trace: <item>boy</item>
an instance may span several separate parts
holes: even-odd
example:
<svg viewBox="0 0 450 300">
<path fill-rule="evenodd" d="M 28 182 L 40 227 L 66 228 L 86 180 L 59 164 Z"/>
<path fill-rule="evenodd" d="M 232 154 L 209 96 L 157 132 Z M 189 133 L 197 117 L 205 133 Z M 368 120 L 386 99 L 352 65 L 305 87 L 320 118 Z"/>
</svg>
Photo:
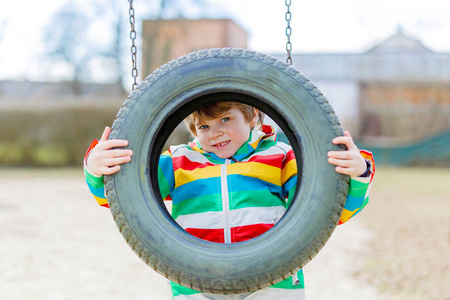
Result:
<svg viewBox="0 0 450 300">
<path fill-rule="evenodd" d="M 191 234 L 205 240 L 221 243 L 233 243 L 251 239 L 269 230 L 282 217 L 289 205 L 295 190 L 297 175 L 295 157 L 291 147 L 276 140 L 276 133 L 273 127 L 262 125 L 264 114 L 251 106 L 233 102 L 223 102 L 201 108 L 185 119 L 185 123 L 191 134 L 195 137 L 195 141 L 186 145 L 173 146 L 161 155 L 158 173 L 159 186 L 163 198 L 172 200 L 172 215 L 179 225 Z M 333 139 L 333 144 L 346 144 L 347 151 L 329 151 L 328 162 L 336 166 L 336 171 L 351 176 L 349 195 L 340 223 L 346 221 L 364 207 L 368 199 L 367 192 L 373 176 L 374 168 L 373 160 L 370 154 L 359 150 L 353 142 L 349 133 Z M 126 140 L 107 140 L 111 129 L 107 126 L 98 144 L 87 153 L 85 160 L 85 173 L 88 184 L 101 205 L 108 206 L 102 191 L 101 195 L 92 187 L 102 185 L 102 175 L 117 173 L 120 169 L 120 165 L 130 161 L 133 153 L 131 149 L 111 149 L 128 146 Z M 203 293 L 191 290 L 175 283 L 171 283 L 173 299 L 305 299 L 303 274 L 301 269 L 297 274 L 273 286 L 255 292 L 235 295 L 219 295 Z M 358 186 L 358 195 L 364 196 L 355 196 L 354 186 Z"/>
</svg>

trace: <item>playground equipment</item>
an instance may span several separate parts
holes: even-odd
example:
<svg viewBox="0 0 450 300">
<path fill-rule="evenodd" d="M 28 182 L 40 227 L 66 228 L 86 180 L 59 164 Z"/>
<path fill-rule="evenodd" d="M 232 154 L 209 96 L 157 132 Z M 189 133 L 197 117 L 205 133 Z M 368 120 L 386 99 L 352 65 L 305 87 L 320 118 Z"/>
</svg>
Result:
<svg viewBox="0 0 450 300">
<path fill-rule="evenodd" d="M 414 143 L 401 146 L 391 147 L 380 147 L 368 145 L 361 143 L 357 143 L 360 148 L 366 149 L 372 152 L 377 163 L 382 165 L 403 166 L 419 165 L 450 166 L 450 130 L 448 130 Z"/>
<path fill-rule="evenodd" d="M 126 139 L 134 152 L 133 159 L 122 167 L 121 171 L 105 178 L 107 199 L 116 223 L 126 241 L 141 259 L 155 270 L 173 281 L 192 289 L 214 293 L 238 293 L 254 291 L 274 284 L 294 274 L 316 255 L 330 237 L 339 220 L 345 201 L 348 188 L 348 176 L 338 174 L 326 159 L 328 151 L 342 148 L 331 143 L 334 137 L 344 135 L 338 119 L 327 100 L 311 81 L 290 65 L 290 29 L 287 29 L 287 63 L 265 54 L 249 50 L 228 48 L 207 49 L 191 53 L 171 61 L 159 68 L 138 85 L 136 81 L 135 54 L 132 50 L 134 84 L 133 91 L 124 103 L 113 124 L 110 139 Z M 167 211 L 160 196 L 157 178 L 159 157 L 165 142 L 171 133 L 182 120 L 200 107 L 223 101 L 241 102 L 262 110 L 280 126 L 292 146 L 296 157 L 298 178 L 296 192 L 293 202 L 284 216 L 272 229 L 256 238 L 243 242 L 228 244 L 213 243 L 196 238 L 180 228 Z M 134 31 L 134 11 L 130 0 L 130 22 Z M 288 26 L 290 18 L 290 1 L 286 1 Z"/>
</svg>

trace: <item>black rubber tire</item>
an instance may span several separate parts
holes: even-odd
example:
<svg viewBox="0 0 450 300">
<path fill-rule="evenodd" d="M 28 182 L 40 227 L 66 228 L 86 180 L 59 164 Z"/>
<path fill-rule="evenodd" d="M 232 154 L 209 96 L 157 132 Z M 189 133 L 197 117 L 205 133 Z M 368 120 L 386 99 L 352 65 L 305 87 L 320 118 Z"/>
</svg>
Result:
<svg viewBox="0 0 450 300">
<path fill-rule="evenodd" d="M 333 138 L 343 134 L 339 122 L 327 100 L 311 81 L 294 68 L 268 55 L 248 50 L 224 48 L 203 50 L 183 56 L 164 65 L 146 78 L 124 103 L 113 124 L 110 138 L 126 139 L 134 153 L 132 161 L 122 166 L 121 171 L 114 175 L 105 177 L 107 197 L 115 222 L 126 241 L 142 260 L 158 272 L 173 281 L 196 290 L 215 293 L 239 293 L 257 290 L 274 284 L 292 275 L 314 257 L 327 241 L 337 224 L 345 202 L 348 185 L 348 176 L 339 175 L 327 161 L 327 151 L 341 149 L 330 142 Z M 295 200 L 279 223 L 263 235 L 248 241 L 232 244 L 221 244 L 204 241 L 188 234 L 175 223 L 163 205 L 157 185 L 157 165 L 162 146 L 170 133 L 183 118 L 200 106 L 223 100 L 222 94 L 228 97 L 235 95 L 237 101 L 248 103 L 261 109 L 282 124 L 282 129 L 290 138 L 298 163 L 299 178 Z"/>
</svg>

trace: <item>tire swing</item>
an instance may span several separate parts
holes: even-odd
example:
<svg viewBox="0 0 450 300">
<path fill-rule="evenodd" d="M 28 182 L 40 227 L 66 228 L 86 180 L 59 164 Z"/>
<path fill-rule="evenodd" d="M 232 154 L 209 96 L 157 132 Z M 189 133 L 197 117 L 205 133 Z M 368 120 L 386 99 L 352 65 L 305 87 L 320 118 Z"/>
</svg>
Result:
<svg viewBox="0 0 450 300">
<path fill-rule="evenodd" d="M 194 52 L 169 62 L 148 76 L 128 97 L 119 111 L 113 124 L 110 139 L 127 139 L 134 152 L 132 161 L 123 165 L 121 171 L 105 178 L 107 199 L 115 221 L 123 237 L 139 257 L 156 271 L 172 281 L 192 289 L 212 293 L 230 294 L 254 291 L 274 284 L 294 274 L 316 255 L 329 238 L 339 220 L 345 202 L 348 185 L 348 176 L 338 174 L 327 161 L 327 151 L 341 148 L 330 143 L 334 137 L 342 135 L 340 124 L 329 103 L 313 83 L 293 67 L 268 55 L 248 50 L 229 48 L 217 48 Z M 184 231 L 172 218 L 165 207 L 158 188 L 157 169 L 160 154 L 167 139 L 178 124 L 187 116 L 202 106 L 222 101 L 241 102 L 255 107 L 263 111 L 277 123 L 286 135 L 294 150 L 298 167 L 298 178 L 296 192 L 293 202 L 281 220 L 267 232 L 253 239 L 233 244 L 220 244 L 199 239 Z"/>
</svg>

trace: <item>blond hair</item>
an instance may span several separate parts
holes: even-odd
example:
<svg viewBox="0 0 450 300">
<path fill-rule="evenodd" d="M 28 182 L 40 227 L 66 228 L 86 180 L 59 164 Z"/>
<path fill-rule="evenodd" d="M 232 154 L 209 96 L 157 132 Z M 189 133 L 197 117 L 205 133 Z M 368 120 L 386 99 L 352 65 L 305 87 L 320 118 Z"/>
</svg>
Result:
<svg viewBox="0 0 450 300">
<path fill-rule="evenodd" d="M 207 120 L 211 120 L 220 117 L 228 111 L 234 108 L 238 108 L 242 112 L 247 123 L 249 123 L 253 120 L 255 113 L 255 109 L 251 106 L 242 103 L 236 102 L 219 102 L 214 104 L 202 107 L 197 110 L 184 119 L 184 123 L 191 134 L 195 137 L 197 136 L 196 132 L 196 128 L 195 124 Z M 264 115 L 262 111 L 258 110 L 258 117 L 257 126 L 261 127 L 263 123 Z"/>
</svg>

